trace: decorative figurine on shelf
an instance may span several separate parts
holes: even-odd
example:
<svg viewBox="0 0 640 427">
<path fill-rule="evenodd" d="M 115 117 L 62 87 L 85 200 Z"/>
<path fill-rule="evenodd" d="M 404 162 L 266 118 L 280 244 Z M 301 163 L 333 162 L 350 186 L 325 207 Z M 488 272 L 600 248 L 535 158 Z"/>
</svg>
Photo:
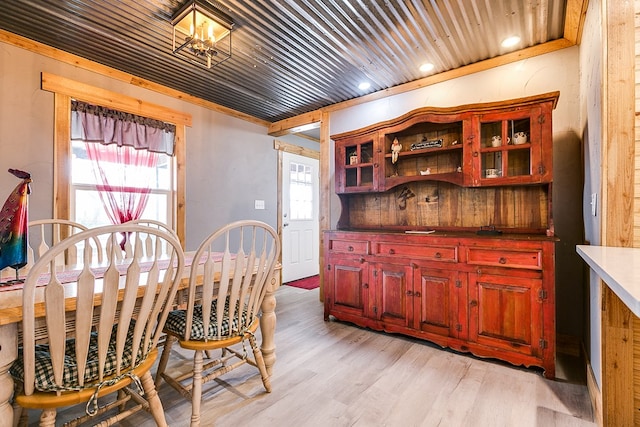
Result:
<svg viewBox="0 0 640 427">
<path fill-rule="evenodd" d="M 30 191 L 29 185 L 32 181 L 29 173 L 14 169 L 9 169 L 9 172 L 23 181 L 16 186 L 5 202 L 0 213 L 0 270 L 11 266 L 15 271 L 15 280 L 10 280 L 1 284 L 7 284 L 20 283 L 24 280 L 19 279 L 18 270 L 27 264 L 28 198 Z"/>
<path fill-rule="evenodd" d="M 358 162 L 358 157 L 356 152 L 354 152 L 350 154 L 349 159 L 349 164 L 352 165 L 356 165 Z"/>
<path fill-rule="evenodd" d="M 402 145 L 399 142 L 397 138 L 394 138 L 394 139 L 391 146 L 391 157 L 392 163 L 394 166 L 394 175 L 392 176 L 397 176 L 398 174 L 398 166 L 397 164 L 399 153 L 402 149 Z"/>
</svg>

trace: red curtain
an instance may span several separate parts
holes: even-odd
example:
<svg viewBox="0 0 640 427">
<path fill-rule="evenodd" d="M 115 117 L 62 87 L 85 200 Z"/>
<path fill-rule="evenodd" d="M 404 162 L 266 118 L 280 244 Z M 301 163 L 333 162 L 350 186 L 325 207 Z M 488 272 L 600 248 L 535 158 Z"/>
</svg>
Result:
<svg viewBox="0 0 640 427">
<path fill-rule="evenodd" d="M 105 145 L 98 143 L 92 143 L 86 142 L 87 155 L 94 165 L 93 170 L 98 183 L 96 186 L 106 211 L 113 224 L 117 224 L 140 218 L 146 206 L 155 174 L 156 165 L 160 154 L 146 150 L 137 150 L 129 146 Z"/>
</svg>

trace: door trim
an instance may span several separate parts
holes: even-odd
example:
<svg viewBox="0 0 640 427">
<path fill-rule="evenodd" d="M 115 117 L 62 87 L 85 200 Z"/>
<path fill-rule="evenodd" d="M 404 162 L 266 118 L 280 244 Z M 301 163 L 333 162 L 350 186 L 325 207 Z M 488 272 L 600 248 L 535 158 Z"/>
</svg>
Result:
<svg viewBox="0 0 640 427">
<path fill-rule="evenodd" d="M 283 235 L 283 217 L 282 198 L 283 158 L 283 152 L 294 154 L 318 160 L 320 160 L 320 151 L 318 151 L 304 147 L 299 146 L 278 140 L 274 140 L 274 149 L 278 151 L 277 162 L 277 233 L 280 240 L 282 243 Z M 282 263 L 282 253 L 280 253 L 279 262 Z M 319 208 L 319 214 L 321 218 L 320 206 Z M 282 273 L 280 269 L 280 274 L 282 279 Z M 322 240 L 318 239 L 321 245 Z M 323 230 L 320 226 L 318 230 Z"/>
</svg>

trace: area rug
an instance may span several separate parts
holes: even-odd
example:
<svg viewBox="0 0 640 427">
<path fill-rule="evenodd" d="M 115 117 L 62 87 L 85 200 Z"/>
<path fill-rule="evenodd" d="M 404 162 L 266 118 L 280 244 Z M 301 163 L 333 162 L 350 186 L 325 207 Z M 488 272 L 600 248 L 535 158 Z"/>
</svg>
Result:
<svg viewBox="0 0 640 427">
<path fill-rule="evenodd" d="M 319 287 L 319 275 L 314 275 L 316 276 L 312 276 L 305 278 L 285 283 L 285 285 L 291 286 L 303 289 L 310 290 L 314 289 Z"/>
</svg>

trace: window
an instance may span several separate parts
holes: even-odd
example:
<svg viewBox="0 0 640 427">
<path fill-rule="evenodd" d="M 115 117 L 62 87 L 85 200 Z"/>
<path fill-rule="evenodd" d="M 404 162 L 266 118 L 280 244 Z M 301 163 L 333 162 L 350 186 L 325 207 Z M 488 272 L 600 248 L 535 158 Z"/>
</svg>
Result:
<svg viewBox="0 0 640 427">
<path fill-rule="evenodd" d="M 192 120 L 191 115 L 159 105 L 148 103 L 139 99 L 85 84 L 48 73 L 42 72 L 42 89 L 54 93 L 55 128 L 54 137 L 54 172 L 53 176 L 54 194 L 53 217 L 68 219 L 72 217 L 72 210 L 71 175 L 73 155 L 71 144 L 71 98 L 98 105 L 144 116 L 176 125 L 175 147 L 172 176 L 175 176 L 172 202 L 175 212 L 173 225 L 183 245 L 185 237 L 185 201 L 186 197 L 185 176 L 185 136 L 186 126 L 191 126 Z M 74 204 L 83 203 L 75 199 Z M 152 202 L 159 206 L 162 202 Z"/>
<path fill-rule="evenodd" d="M 140 218 L 154 219 L 167 224 L 174 224 L 174 206 L 173 202 L 175 189 L 174 182 L 174 159 L 166 154 L 158 153 L 157 165 L 150 167 L 120 164 L 114 159 L 110 162 L 102 162 L 103 170 L 107 175 L 126 178 L 120 182 L 133 192 L 141 192 L 146 190 L 138 185 L 146 180 L 142 176 L 150 176 L 154 178 L 149 182 L 150 190 L 144 211 Z M 71 141 L 72 150 L 71 173 L 71 219 L 91 228 L 112 223 L 103 205 L 103 201 L 97 188 L 100 184 L 93 169 L 92 162 L 88 155 L 84 141 Z M 122 147 L 112 146 L 114 150 L 136 150 L 130 147 Z"/>
<path fill-rule="evenodd" d="M 291 162 L 290 165 L 290 216 L 291 220 L 308 220 L 313 219 L 313 191 L 312 170 L 310 166 Z"/>
</svg>

